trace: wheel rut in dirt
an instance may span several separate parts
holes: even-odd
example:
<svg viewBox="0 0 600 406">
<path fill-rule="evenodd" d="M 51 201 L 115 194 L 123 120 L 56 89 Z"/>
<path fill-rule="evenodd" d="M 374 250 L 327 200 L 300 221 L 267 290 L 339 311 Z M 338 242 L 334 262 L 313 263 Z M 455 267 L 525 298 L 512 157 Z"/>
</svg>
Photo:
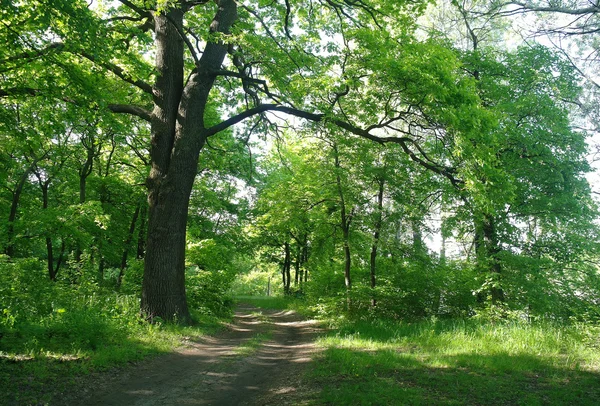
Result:
<svg viewBox="0 0 600 406">
<path fill-rule="evenodd" d="M 310 365 L 312 355 L 317 351 L 314 340 L 321 331 L 315 321 L 305 320 L 292 311 L 263 310 L 243 304 L 238 307 L 232 322 L 225 331 L 213 337 L 204 337 L 197 341 L 188 341 L 186 345 L 173 353 L 142 362 L 111 378 L 111 382 L 99 390 L 90 390 L 80 404 L 93 405 L 298 405 L 312 396 L 311 389 L 305 386 L 302 379 L 303 373 Z"/>
</svg>

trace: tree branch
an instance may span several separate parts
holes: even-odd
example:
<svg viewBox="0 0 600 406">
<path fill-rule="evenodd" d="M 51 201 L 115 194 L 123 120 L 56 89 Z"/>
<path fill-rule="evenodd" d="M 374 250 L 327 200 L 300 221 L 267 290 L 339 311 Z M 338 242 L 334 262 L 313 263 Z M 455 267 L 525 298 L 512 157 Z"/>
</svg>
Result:
<svg viewBox="0 0 600 406">
<path fill-rule="evenodd" d="M 406 136 L 402 137 L 391 136 L 387 137 L 376 136 L 366 130 L 346 121 L 334 118 L 327 118 L 325 114 L 321 113 L 312 113 L 302 110 L 276 104 L 263 104 L 249 109 L 222 122 L 206 130 L 205 136 L 209 137 L 234 125 L 250 117 L 267 112 L 280 112 L 315 122 L 322 122 L 326 120 L 331 123 L 351 133 L 380 144 L 392 143 L 399 144 L 402 149 L 412 160 L 425 168 L 445 177 L 450 180 L 453 185 L 457 187 L 465 182 L 454 176 L 457 171 L 453 168 L 444 166 L 433 162 L 417 144 L 412 138 Z M 422 158 L 409 148 L 407 144 L 413 144 L 424 158 Z"/>
<path fill-rule="evenodd" d="M 152 121 L 151 120 L 151 112 L 141 107 L 132 105 L 120 104 L 109 104 L 108 107 L 113 113 L 121 113 L 133 115 L 138 117 L 148 122 Z"/>
<path fill-rule="evenodd" d="M 151 11 L 147 10 L 144 9 L 137 6 L 130 1 L 128 0 L 117 0 L 123 5 L 139 14 L 141 16 L 146 17 L 153 18 Z"/>
<path fill-rule="evenodd" d="M 581 8 L 571 8 L 555 6 L 536 6 L 523 2 L 508 2 L 500 5 L 502 7 L 509 5 L 515 5 L 520 7 L 528 11 L 541 12 L 555 12 L 564 14 L 575 15 L 579 15 L 599 13 L 600 12 L 600 8 L 597 4 L 593 4 L 589 7 Z"/>
<path fill-rule="evenodd" d="M 11 62 L 19 60 L 30 60 L 41 56 L 51 51 L 56 50 L 60 51 L 64 48 L 64 44 L 60 42 L 54 42 L 45 47 L 41 49 L 36 49 L 29 51 L 24 52 L 20 54 L 12 56 L 0 61 L 0 66 L 4 66 L 7 62 Z M 1 71 L 6 71 L 5 69 Z"/>
<path fill-rule="evenodd" d="M 108 70 L 114 74 L 121 79 L 137 87 L 146 93 L 152 95 L 153 91 L 152 86 L 144 81 L 134 78 L 127 74 L 124 69 L 112 63 L 99 61 L 91 54 L 84 51 L 79 52 L 71 52 L 77 55 L 79 55 L 104 68 Z"/>
</svg>

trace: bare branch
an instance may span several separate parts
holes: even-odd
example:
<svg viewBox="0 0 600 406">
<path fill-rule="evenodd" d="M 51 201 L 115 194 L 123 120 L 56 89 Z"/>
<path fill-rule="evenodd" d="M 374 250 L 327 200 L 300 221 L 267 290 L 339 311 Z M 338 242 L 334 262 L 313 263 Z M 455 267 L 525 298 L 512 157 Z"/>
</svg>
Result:
<svg viewBox="0 0 600 406">
<path fill-rule="evenodd" d="M 597 4 L 593 4 L 589 7 L 579 8 L 572 8 L 556 6 L 536 6 L 523 2 L 507 2 L 498 6 L 503 7 L 510 5 L 515 5 L 521 7 L 522 10 L 537 12 L 554 12 L 571 15 L 579 15 L 599 13 L 600 11 L 600 6 Z"/>
</svg>

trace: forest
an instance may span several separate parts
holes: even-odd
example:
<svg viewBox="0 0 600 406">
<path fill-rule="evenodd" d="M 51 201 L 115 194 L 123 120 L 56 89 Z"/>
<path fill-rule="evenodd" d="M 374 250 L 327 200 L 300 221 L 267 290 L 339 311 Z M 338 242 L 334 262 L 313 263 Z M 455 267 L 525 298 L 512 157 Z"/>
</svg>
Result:
<svg viewBox="0 0 600 406">
<path fill-rule="evenodd" d="M 327 326 L 319 370 L 306 379 L 321 389 L 312 404 L 599 404 L 600 366 L 600 184 L 595 168 L 600 159 L 599 3 L 591 0 L 437 0 L 2 0 L 0 10 L 0 392 L 9 393 L 0 404 L 58 404 L 56 396 L 77 385 L 77 378 L 175 349 L 183 338 L 216 333 L 241 301 L 292 309 Z M 455 395 L 416 393 L 434 378 L 437 386 L 459 381 Z M 393 384 L 410 366 L 411 382 Z M 414 365 L 397 354 L 402 351 L 415 355 Z"/>
</svg>

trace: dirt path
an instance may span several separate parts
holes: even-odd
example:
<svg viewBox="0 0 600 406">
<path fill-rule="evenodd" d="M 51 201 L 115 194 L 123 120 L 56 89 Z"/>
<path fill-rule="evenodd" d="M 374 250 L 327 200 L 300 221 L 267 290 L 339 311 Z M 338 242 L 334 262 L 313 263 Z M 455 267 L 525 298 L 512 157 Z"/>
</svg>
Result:
<svg viewBox="0 0 600 406">
<path fill-rule="evenodd" d="M 306 321 L 293 312 L 263 310 L 247 305 L 240 305 L 228 329 L 217 336 L 204 338 L 197 342 L 190 342 L 184 347 L 171 354 L 140 363 L 112 378 L 107 386 L 83 395 L 76 403 L 85 405 L 302 405 L 312 394 L 310 389 L 303 385 L 302 374 L 310 364 L 312 354 L 317 350 L 313 340 L 320 331 L 314 321 Z"/>
</svg>

